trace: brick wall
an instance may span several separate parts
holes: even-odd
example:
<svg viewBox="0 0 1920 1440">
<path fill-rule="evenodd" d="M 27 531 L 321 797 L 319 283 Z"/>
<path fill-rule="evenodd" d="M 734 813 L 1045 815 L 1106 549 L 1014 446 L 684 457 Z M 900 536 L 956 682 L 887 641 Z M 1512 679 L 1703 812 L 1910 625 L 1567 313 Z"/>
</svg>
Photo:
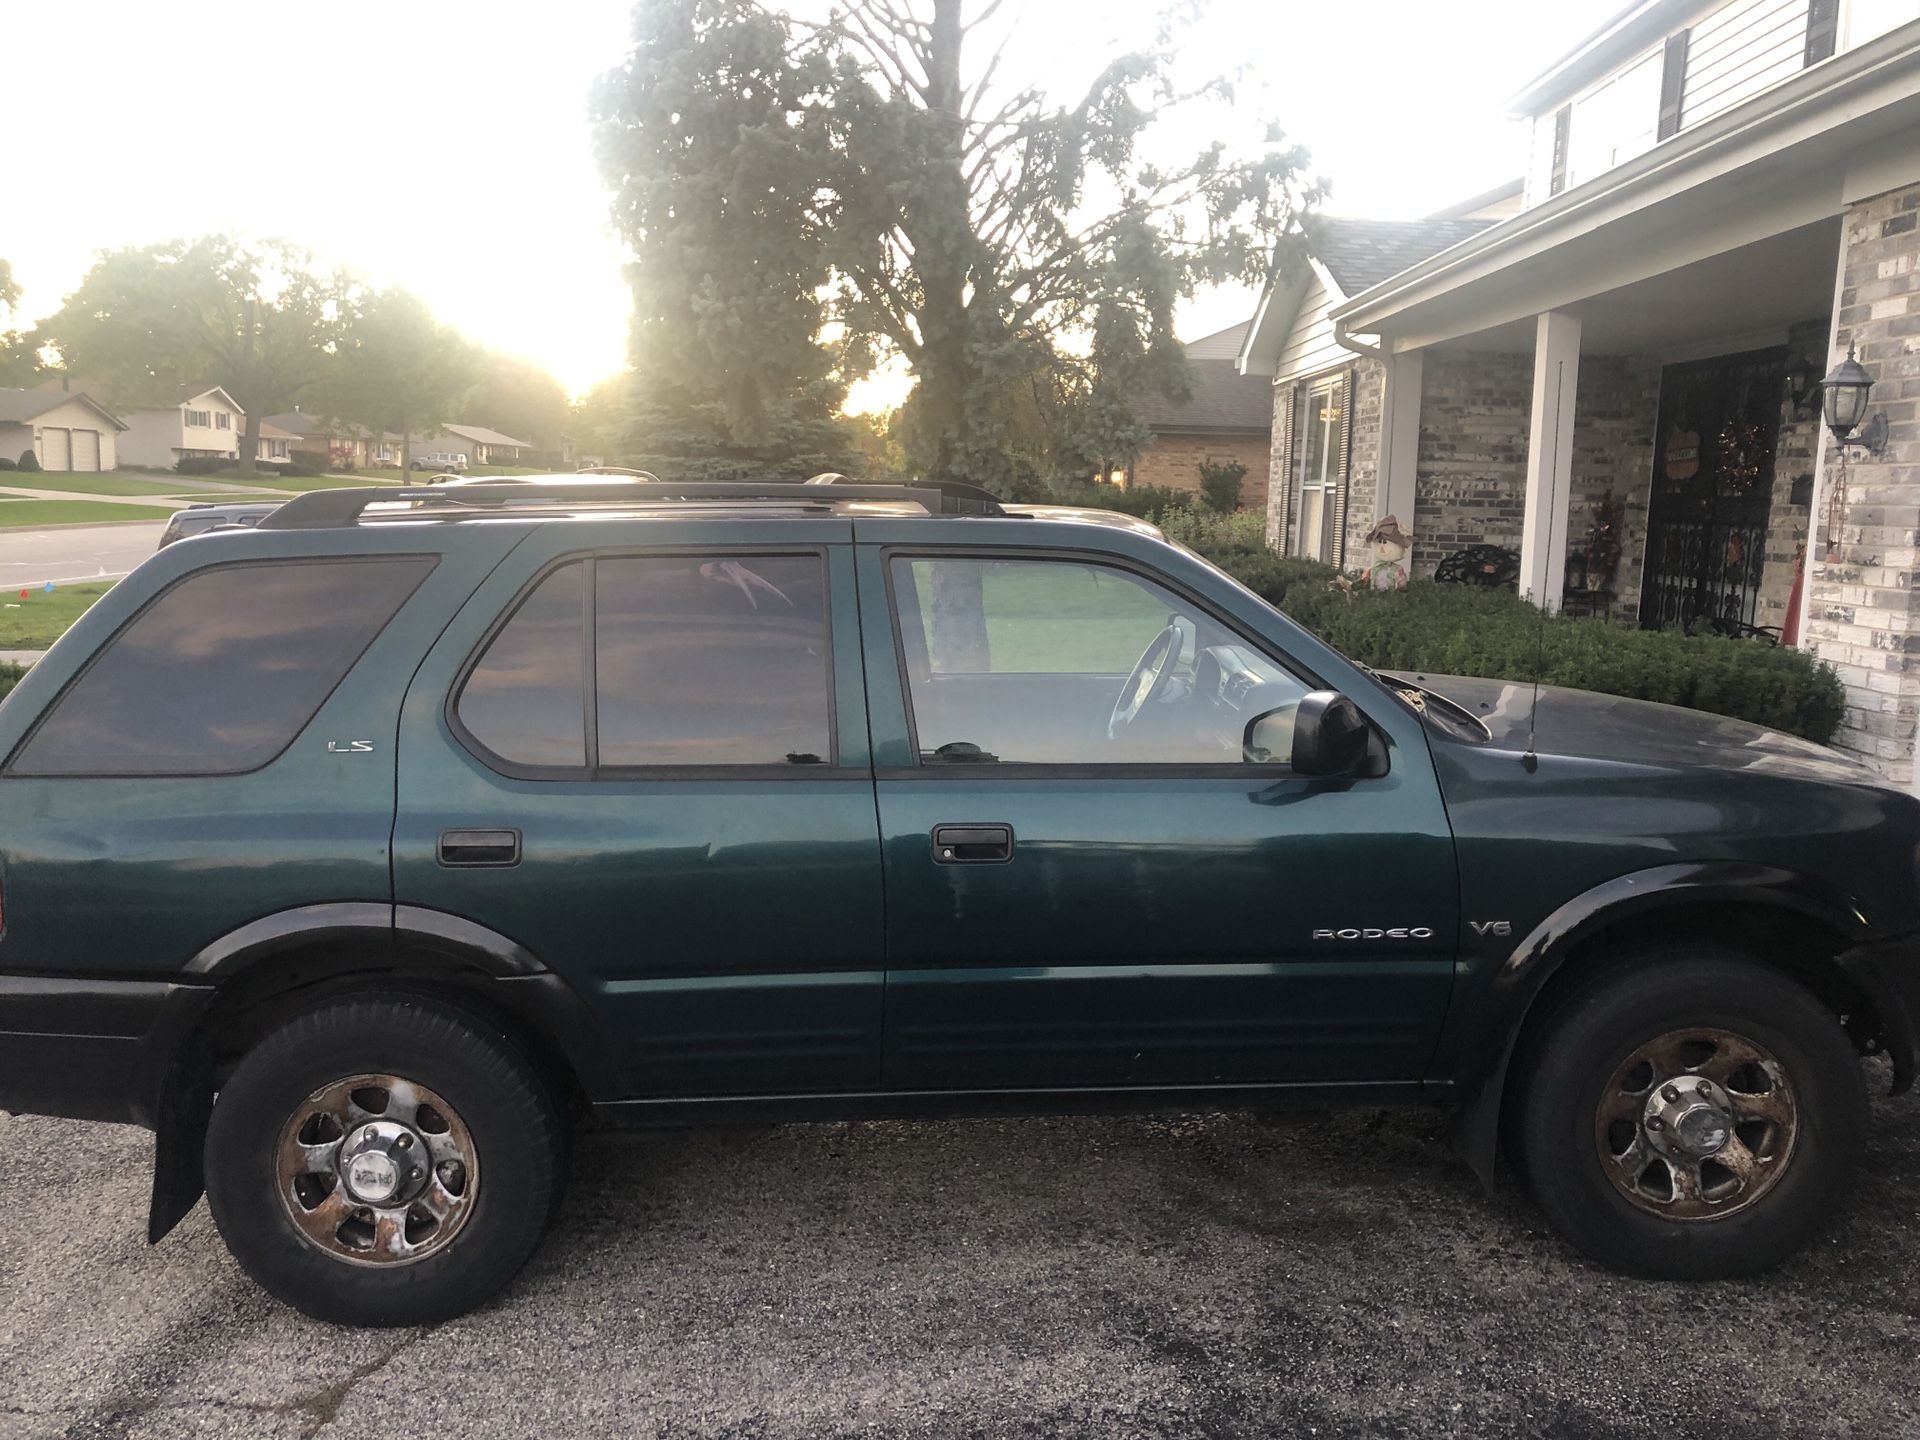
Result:
<svg viewBox="0 0 1920 1440">
<path fill-rule="evenodd" d="M 1262 431 L 1236 435 L 1212 435 L 1169 433 L 1156 434 L 1129 470 L 1132 487 L 1156 486 L 1197 493 L 1200 488 L 1200 463 L 1237 461 L 1248 469 L 1240 490 L 1242 507 L 1263 510 L 1267 507 L 1267 484 L 1270 462 L 1270 436 Z"/>
<path fill-rule="evenodd" d="M 1836 667 L 1847 687 L 1848 709 L 1835 745 L 1864 759 L 1896 784 L 1913 781 L 1916 718 L 1920 715 L 1920 563 L 1915 534 L 1920 531 L 1920 185 L 1858 203 L 1846 214 L 1843 231 L 1842 289 L 1832 350 L 1837 357 L 1853 342 L 1861 362 L 1875 379 L 1867 414 L 1885 413 L 1889 424 L 1889 443 L 1883 456 L 1851 461 L 1848 499 L 1833 555 L 1827 553 L 1824 513 L 1812 519 L 1808 622 L 1802 643 Z M 1837 447 L 1830 444 L 1820 492 L 1822 503 L 1838 477 Z"/>
<path fill-rule="evenodd" d="M 1416 490 L 1414 573 L 1429 575 L 1442 557 L 1471 543 L 1492 543 L 1519 549 L 1522 535 L 1533 361 L 1530 353 L 1431 351 L 1424 359 Z"/>
</svg>

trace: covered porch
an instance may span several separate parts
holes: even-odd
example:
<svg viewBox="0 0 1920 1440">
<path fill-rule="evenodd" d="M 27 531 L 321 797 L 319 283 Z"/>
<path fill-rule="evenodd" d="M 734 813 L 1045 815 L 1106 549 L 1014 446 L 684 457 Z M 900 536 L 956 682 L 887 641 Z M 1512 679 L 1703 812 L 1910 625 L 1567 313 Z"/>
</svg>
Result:
<svg viewBox="0 0 1920 1440">
<path fill-rule="evenodd" d="M 1836 666 L 1848 688 L 1849 716 L 1836 743 L 1910 784 L 1920 695 L 1920 624 L 1913 618 L 1920 486 L 1920 47 L 1907 43 L 1869 45 L 1787 82 L 1760 111 L 1741 106 L 1396 276 L 1332 311 L 1341 342 L 1378 360 L 1382 381 L 1374 515 L 1411 519 L 1416 573 L 1471 543 L 1493 543 L 1520 551 L 1520 591 L 1542 604 L 1623 623 L 1799 642 Z M 1875 454 L 1850 446 L 1848 484 L 1839 490 L 1839 450 L 1820 421 L 1817 381 L 1852 343 L 1876 381 L 1868 415 L 1885 415 L 1885 442 Z"/>
</svg>

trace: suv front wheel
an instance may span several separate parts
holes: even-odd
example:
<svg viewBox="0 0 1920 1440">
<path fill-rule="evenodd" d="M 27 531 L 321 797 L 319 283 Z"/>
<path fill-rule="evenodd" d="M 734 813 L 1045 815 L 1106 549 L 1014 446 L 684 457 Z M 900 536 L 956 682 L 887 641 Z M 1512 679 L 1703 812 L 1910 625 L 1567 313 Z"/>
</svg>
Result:
<svg viewBox="0 0 1920 1440">
<path fill-rule="evenodd" d="M 484 1301 L 510 1282 L 535 1249 L 558 1203 L 563 1169 L 564 1130 L 545 1083 L 504 1034 L 479 1015 L 438 1000 L 395 993 L 334 1001 L 292 1019 L 247 1053 L 220 1091 L 206 1139 L 206 1184 L 212 1216 L 233 1254 L 262 1287 L 316 1319 L 363 1325 L 412 1325 L 450 1318 Z"/>
<path fill-rule="evenodd" d="M 1761 1272 L 1798 1250 L 1844 1203 L 1864 1146 L 1867 1100 L 1858 1060 L 1837 1018 L 1810 990 L 1735 951 L 1695 943 L 1640 946 L 1567 994 L 1536 1032 L 1517 1072 L 1520 1159 L 1530 1189 L 1558 1231 L 1591 1257 L 1615 1269 L 1660 1278 L 1715 1279 Z"/>
</svg>

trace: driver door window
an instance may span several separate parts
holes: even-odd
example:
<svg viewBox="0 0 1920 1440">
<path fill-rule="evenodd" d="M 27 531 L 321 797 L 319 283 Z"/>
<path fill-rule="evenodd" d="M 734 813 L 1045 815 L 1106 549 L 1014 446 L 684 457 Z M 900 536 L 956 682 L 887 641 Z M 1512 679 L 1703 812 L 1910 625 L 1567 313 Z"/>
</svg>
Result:
<svg viewBox="0 0 1920 1440">
<path fill-rule="evenodd" d="M 1215 764 L 1286 759 L 1291 712 L 1311 687 L 1292 676 L 1240 636 L 1151 581 L 1116 567 L 1050 559 L 901 558 L 891 561 L 891 580 L 917 750 L 922 764 Z M 1257 748 L 1246 747 L 1247 726 L 1258 718 Z"/>
</svg>

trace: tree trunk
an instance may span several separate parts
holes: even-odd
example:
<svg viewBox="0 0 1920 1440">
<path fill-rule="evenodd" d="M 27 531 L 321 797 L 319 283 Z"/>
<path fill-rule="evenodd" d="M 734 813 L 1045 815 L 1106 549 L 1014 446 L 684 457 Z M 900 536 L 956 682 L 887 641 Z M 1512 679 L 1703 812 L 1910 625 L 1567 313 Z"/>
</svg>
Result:
<svg viewBox="0 0 1920 1440">
<path fill-rule="evenodd" d="M 245 475 L 254 475 L 258 473 L 257 463 L 262 419 L 256 406 L 247 410 L 238 448 L 238 473 Z"/>
<path fill-rule="evenodd" d="M 927 103 L 935 143 L 928 212 L 924 217 L 911 217 L 924 293 L 920 317 L 923 346 L 918 362 L 919 406 L 932 439 L 931 470 L 933 479 L 980 479 L 961 474 L 972 374 L 966 287 L 973 234 L 964 173 L 965 132 L 961 117 L 962 0 L 934 0 Z"/>
<path fill-rule="evenodd" d="M 405 484 L 409 481 L 411 473 L 411 425 L 403 425 L 401 429 L 401 442 L 399 462 L 401 484 Z"/>
</svg>

